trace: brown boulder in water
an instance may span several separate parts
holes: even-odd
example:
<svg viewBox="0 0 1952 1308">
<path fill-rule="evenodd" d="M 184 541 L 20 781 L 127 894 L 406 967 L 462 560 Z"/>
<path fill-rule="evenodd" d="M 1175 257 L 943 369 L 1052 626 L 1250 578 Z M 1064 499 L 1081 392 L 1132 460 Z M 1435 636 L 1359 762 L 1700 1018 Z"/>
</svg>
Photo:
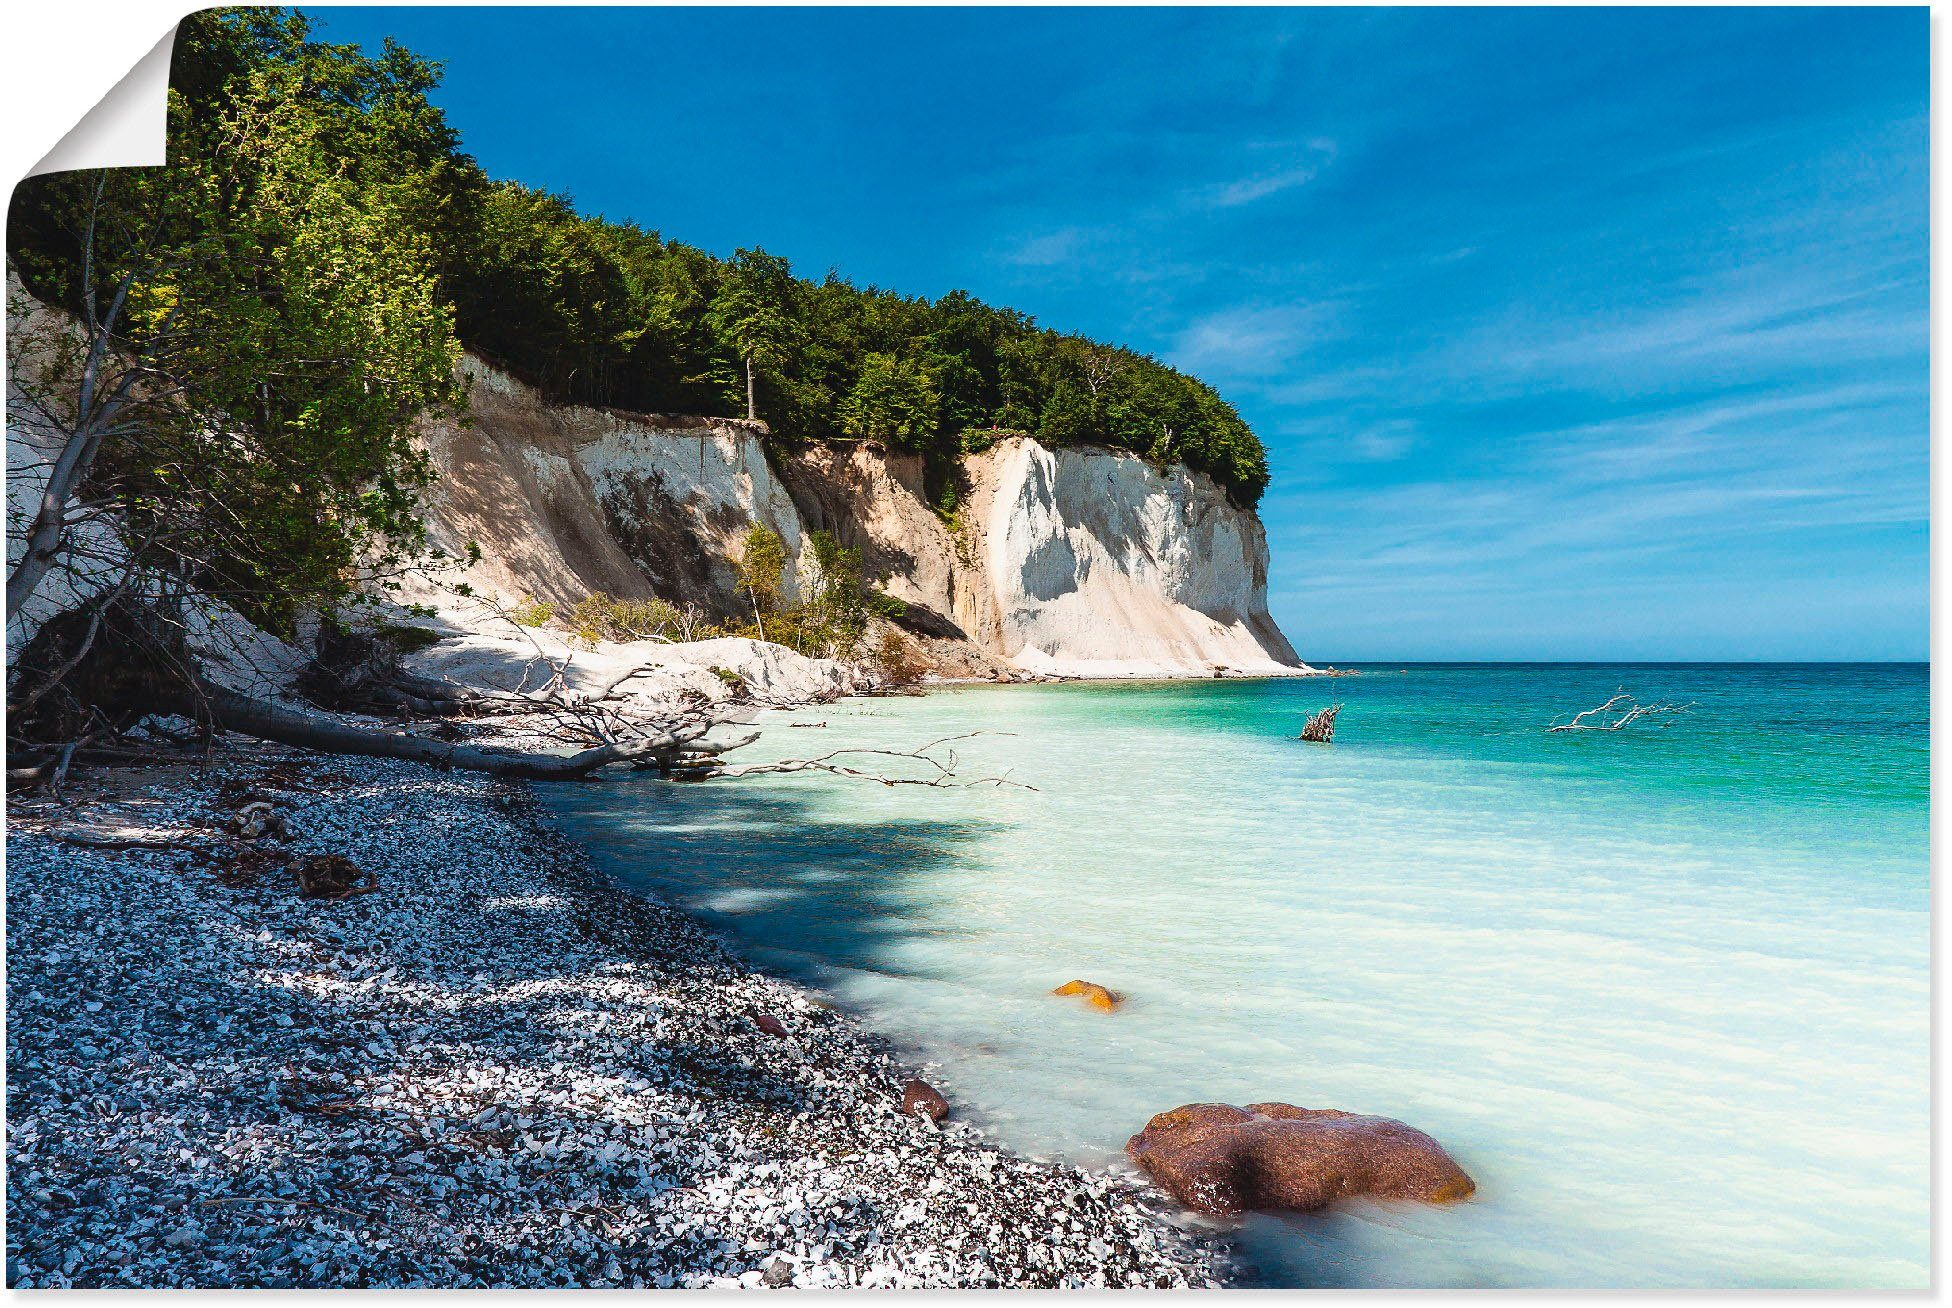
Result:
<svg viewBox="0 0 1952 1308">
<path fill-rule="evenodd" d="M 934 1087 L 919 1079 L 911 1079 L 904 1085 L 901 1103 L 902 1113 L 910 1115 L 921 1114 L 940 1124 L 949 1115 L 950 1107 L 947 1101 Z"/>
<path fill-rule="evenodd" d="M 1361 1196 L 1443 1203 L 1468 1198 L 1476 1185 L 1433 1138 L 1394 1119 L 1260 1102 L 1243 1108 L 1222 1104 L 1189 1104 L 1155 1116 L 1127 1143 L 1126 1152 L 1154 1182 L 1192 1210 L 1229 1215 L 1247 1210 L 1318 1210 L 1339 1199 Z"/>
<path fill-rule="evenodd" d="M 1054 989 L 1051 993 L 1058 996 L 1080 996 L 1093 1006 L 1103 1011 L 1112 1011 L 1123 1002 L 1122 996 L 1101 985 L 1074 979 Z"/>
</svg>

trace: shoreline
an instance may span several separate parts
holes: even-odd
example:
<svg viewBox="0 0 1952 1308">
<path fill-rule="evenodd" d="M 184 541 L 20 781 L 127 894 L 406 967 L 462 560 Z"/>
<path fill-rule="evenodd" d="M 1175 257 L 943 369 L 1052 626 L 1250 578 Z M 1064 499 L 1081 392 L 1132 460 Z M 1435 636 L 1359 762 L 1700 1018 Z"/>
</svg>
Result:
<svg viewBox="0 0 1952 1308">
<path fill-rule="evenodd" d="M 805 988 L 755 969 L 694 918 L 610 883 L 522 785 L 413 765 L 247 747 L 204 769 L 131 769 L 80 778 L 69 800 L 9 806 L 9 1286 L 291 1285 L 974 1286 L 1208 1286 L 1239 1275 L 1222 1238 L 1186 1223 L 1169 1202 L 1133 1180 L 1013 1155 L 953 1116 L 942 1127 L 899 1110 L 908 1070 L 885 1042 Z M 286 857 L 345 855 L 374 888 L 341 900 L 301 898 Z M 246 841 L 229 829 L 239 806 L 260 798 L 291 823 L 293 839 Z"/>
</svg>

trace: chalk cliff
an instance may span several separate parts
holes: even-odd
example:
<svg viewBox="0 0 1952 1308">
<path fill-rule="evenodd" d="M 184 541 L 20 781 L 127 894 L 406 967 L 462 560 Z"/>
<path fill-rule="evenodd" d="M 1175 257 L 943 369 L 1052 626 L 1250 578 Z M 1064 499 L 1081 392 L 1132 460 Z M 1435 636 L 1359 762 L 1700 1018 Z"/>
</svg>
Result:
<svg viewBox="0 0 1952 1308">
<path fill-rule="evenodd" d="M 1268 547 L 1257 515 L 1234 505 L 1211 479 L 1178 466 L 1163 471 L 1130 454 L 1094 449 L 1049 450 L 1030 438 L 1012 437 L 964 460 L 962 508 L 953 526 L 928 507 L 920 458 L 862 444 L 805 445 L 768 458 L 762 424 L 729 419 L 634 414 L 546 403 L 534 390 L 478 360 L 470 360 L 472 421 L 429 425 L 423 439 L 441 475 L 430 499 L 430 532 L 452 552 L 474 540 L 485 555 L 466 580 L 514 602 L 528 596 L 565 604 L 598 590 L 622 597 L 659 597 L 728 613 L 736 603 L 726 549 L 754 521 L 776 529 L 802 567 L 809 533 L 824 528 L 862 551 L 868 572 L 910 609 L 903 625 L 923 637 L 944 674 L 993 675 L 1014 671 L 1088 677 L 1272 675 L 1301 671 L 1299 659 L 1266 610 Z"/>
</svg>

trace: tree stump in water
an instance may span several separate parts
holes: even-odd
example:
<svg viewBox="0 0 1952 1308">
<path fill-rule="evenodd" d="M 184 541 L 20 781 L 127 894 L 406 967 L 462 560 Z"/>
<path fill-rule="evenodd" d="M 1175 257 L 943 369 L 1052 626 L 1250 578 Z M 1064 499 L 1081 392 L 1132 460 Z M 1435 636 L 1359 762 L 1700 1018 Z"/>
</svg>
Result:
<svg viewBox="0 0 1952 1308">
<path fill-rule="evenodd" d="M 1300 734 L 1300 740 L 1318 743 L 1331 743 L 1334 730 L 1335 720 L 1343 705 L 1334 704 L 1312 715 L 1305 724 Z"/>
</svg>

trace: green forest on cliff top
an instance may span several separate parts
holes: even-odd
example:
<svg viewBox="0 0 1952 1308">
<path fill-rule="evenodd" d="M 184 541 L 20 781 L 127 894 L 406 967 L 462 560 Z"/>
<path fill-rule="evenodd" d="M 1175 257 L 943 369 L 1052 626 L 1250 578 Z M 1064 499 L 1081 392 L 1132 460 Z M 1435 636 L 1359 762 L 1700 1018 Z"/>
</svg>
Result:
<svg viewBox="0 0 1952 1308">
<path fill-rule="evenodd" d="M 1030 433 L 1049 446 L 1105 445 L 1206 471 L 1243 505 L 1257 502 L 1269 479 L 1263 447 L 1229 404 L 1203 383 L 1139 353 L 1040 327 L 1029 316 L 955 291 L 934 300 L 855 285 L 834 273 L 817 282 L 793 276 L 785 260 L 754 248 L 723 259 L 634 225 L 578 214 L 569 198 L 486 177 L 430 99 L 440 67 L 390 42 L 380 55 L 313 40 L 303 15 L 279 10 L 207 10 L 180 27 L 170 94 L 171 167 L 33 178 L 14 194 L 8 250 L 26 284 L 44 298 L 78 310 L 83 293 L 81 233 L 97 215 L 96 280 L 139 245 L 157 270 L 198 264 L 203 276 L 149 276 L 150 321 L 197 294 L 225 302 L 241 336 L 301 335 L 314 324 L 281 322 L 358 284 L 366 316 L 409 341 L 390 344 L 413 364 L 437 365 L 459 341 L 561 400 L 645 411 L 745 415 L 748 367 L 757 414 L 780 440 L 867 439 L 924 455 L 942 508 L 954 506 L 956 458 L 1010 431 Z M 221 244 L 230 286 L 212 286 L 207 254 L 172 262 L 157 250 L 206 250 Z M 342 219 L 321 222 L 302 186 L 331 190 Z M 293 261 L 304 264 L 305 295 L 292 293 Z"/>
</svg>

